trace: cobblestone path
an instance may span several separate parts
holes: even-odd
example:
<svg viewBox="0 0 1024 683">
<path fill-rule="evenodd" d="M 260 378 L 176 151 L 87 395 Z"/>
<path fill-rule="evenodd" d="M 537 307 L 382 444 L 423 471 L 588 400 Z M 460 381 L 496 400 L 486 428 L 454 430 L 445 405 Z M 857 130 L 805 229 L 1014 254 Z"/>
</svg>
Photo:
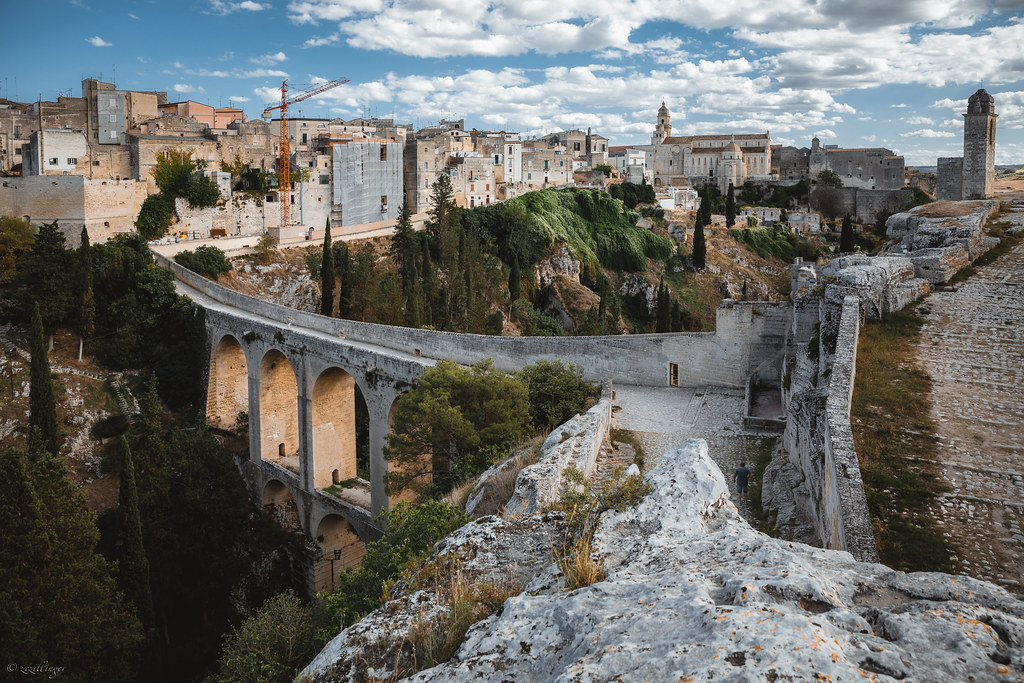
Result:
<svg viewBox="0 0 1024 683">
<path fill-rule="evenodd" d="M 918 348 L 919 365 L 933 378 L 932 413 L 940 440 L 937 473 L 952 489 L 935 503 L 935 518 L 955 548 L 954 571 L 999 583 L 1016 592 L 1024 592 L 1024 398 L 1021 393 L 1024 388 L 1024 243 L 992 264 L 982 267 L 955 292 L 934 292 L 925 299 L 926 322 Z M 1017 205 L 1009 218 L 1017 225 L 1024 225 L 1024 205 Z"/>
<path fill-rule="evenodd" d="M 733 472 L 744 459 L 749 464 L 760 453 L 771 450 L 779 435 L 748 430 L 743 427 L 744 391 L 699 387 L 661 388 L 615 385 L 616 398 L 613 409 L 612 427 L 635 431 L 645 451 L 648 470 L 667 451 L 679 445 L 688 438 L 704 438 L 708 443 L 709 454 L 723 472 L 730 486 Z M 734 492 L 731 498 L 746 519 L 756 526 L 750 501 L 739 502 Z"/>
</svg>

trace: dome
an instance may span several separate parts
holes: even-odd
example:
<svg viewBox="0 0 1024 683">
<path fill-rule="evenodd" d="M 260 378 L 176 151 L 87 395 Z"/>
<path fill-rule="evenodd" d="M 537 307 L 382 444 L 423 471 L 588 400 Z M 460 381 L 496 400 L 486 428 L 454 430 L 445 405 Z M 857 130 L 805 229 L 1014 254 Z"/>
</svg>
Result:
<svg viewBox="0 0 1024 683">
<path fill-rule="evenodd" d="M 968 113 L 994 113 L 994 98 L 984 89 L 979 89 L 968 99 Z"/>
<path fill-rule="evenodd" d="M 669 110 L 668 109 L 664 101 L 663 101 L 658 111 L 659 111 L 659 116 L 663 115 L 667 115 Z"/>
<path fill-rule="evenodd" d="M 727 152 L 742 153 L 742 151 L 738 144 L 733 140 L 725 147 L 725 151 Z"/>
</svg>

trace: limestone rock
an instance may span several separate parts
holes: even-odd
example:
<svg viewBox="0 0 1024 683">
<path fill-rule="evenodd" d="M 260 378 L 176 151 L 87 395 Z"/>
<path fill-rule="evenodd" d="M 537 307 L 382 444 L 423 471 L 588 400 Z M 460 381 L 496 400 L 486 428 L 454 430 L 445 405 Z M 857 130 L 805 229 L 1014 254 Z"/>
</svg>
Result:
<svg viewBox="0 0 1024 683">
<path fill-rule="evenodd" d="M 893 256 L 870 256 L 852 255 L 835 259 L 821 270 L 823 275 L 832 277 L 834 284 L 826 288 L 826 300 L 839 305 L 847 294 L 855 294 L 861 299 L 866 316 L 876 318 L 901 309 L 930 290 L 928 281 L 918 276 L 913 262 L 909 258 Z"/>
<path fill-rule="evenodd" d="M 724 476 L 708 456 L 704 441 L 689 441 L 665 455 L 647 477 L 655 491 L 629 511 L 605 514 L 594 537 L 595 555 L 606 567 L 607 579 L 572 592 L 528 591 L 509 599 L 497 614 L 473 626 L 453 660 L 411 677 L 416 681 L 595 680 L 858 680 L 874 673 L 878 680 L 902 679 L 947 681 L 1007 680 L 1024 675 L 1024 602 L 999 587 L 973 579 L 933 573 L 904 574 L 880 565 L 856 562 L 848 553 L 820 549 L 767 537 L 750 528 L 731 504 Z"/>
<path fill-rule="evenodd" d="M 557 275 L 564 275 L 578 283 L 581 267 L 581 261 L 573 258 L 566 245 L 561 244 L 556 246 L 552 254 L 540 261 L 536 267 L 536 276 L 538 285 L 543 287 L 551 284 Z"/>
<path fill-rule="evenodd" d="M 590 309 L 599 305 L 600 297 L 590 289 L 565 274 L 556 274 L 551 281 L 551 294 L 545 307 L 544 312 L 550 315 L 569 332 L 573 332 Z"/>
<path fill-rule="evenodd" d="M 627 296 L 634 296 L 641 295 L 645 298 L 649 312 L 654 313 L 656 308 L 657 298 L 657 287 L 649 283 L 638 275 L 630 274 L 623 279 L 618 291 L 620 295 Z"/>
</svg>

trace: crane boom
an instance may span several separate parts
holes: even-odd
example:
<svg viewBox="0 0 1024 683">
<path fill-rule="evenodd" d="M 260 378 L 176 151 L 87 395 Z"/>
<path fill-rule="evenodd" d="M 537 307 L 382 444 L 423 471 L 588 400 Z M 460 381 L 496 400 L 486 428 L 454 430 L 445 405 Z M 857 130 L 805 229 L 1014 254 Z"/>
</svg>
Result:
<svg viewBox="0 0 1024 683">
<path fill-rule="evenodd" d="M 281 204 L 281 226 L 286 228 L 290 223 L 290 141 L 288 131 L 288 119 L 287 115 L 289 105 L 297 103 L 349 82 L 347 78 L 340 78 L 317 85 L 309 90 L 300 92 L 289 99 L 287 95 L 288 90 L 287 79 L 282 82 L 281 89 L 281 104 L 264 108 L 263 117 L 269 117 L 274 110 L 280 110 L 281 114 L 280 123 L 279 161 L 279 196 Z"/>
</svg>

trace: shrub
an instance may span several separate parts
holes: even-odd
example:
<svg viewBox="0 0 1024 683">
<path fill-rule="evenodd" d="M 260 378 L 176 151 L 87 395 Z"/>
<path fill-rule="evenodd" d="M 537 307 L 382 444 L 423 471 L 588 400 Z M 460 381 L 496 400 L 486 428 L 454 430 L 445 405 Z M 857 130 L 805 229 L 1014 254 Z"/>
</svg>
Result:
<svg viewBox="0 0 1024 683">
<path fill-rule="evenodd" d="M 549 429 L 564 422 L 582 410 L 587 397 L 593 393 L 595 387 L 584 381 L 582 368 L 576 365 L 559 361 L 542 361 L 525 366 L 516 376 L 527 385 L 532 420 L 535 430 Z"/>
<path fill-rule="evenodd" d="M 254 249 L 257 262 L 265 265 L 270 263 L 276 252 L 277 243 L 271 235 L 267 233 L 260 238 Z"/>
<path fill-rule="evenodd" d="M 294 591 L 289 590 L 267 600 L 259 610 L 243 622 L 240 627 L 226 637 L 220 661 L 220 671 L 217 679 L 226 683 L 291 681 L 302 667 L 311 660 L 322 646 L 324 639 L 316 637 L 322 616 L 316 607 L 304 605 Z"/>
<path fill-rule="evenodd" d="M 226 273 L 232 270 L 232 265 L 227 259 L 223 251 L 216 247 L 210 246 L 198 246 L 194 252 L 188 251 L 179 252 L 174 258 L 176 262 L 194 272 L 210 279 L 217 280 L 220 274 Z"/>
<path fill-rule="evenodd" d="M 98 440 L 116 437 L 127 432 L 129 428 L 129 424 L 124 416 L 120 413 L 116 413 L 98 420 L 93 426 L 91 430 L 91 435 Z"/>
<path fill-rule="evenodd" d="M 188 202 L 191 207 L 195 208 L 210 207 L 215 205 L 220 197 L 220 192 L 216 183 L 210 179 L 202 176 L 194 176 L 188 182 L 183 191 L 183 196 Z"/>
<path fill-rule="evenodd" d="M 145 199 L 136 221 L 136 228 L 139 234 L 146 240 L 156 239 L 164 235 L 174 216 L 174 200 L 172 196 L 161 194 L 152 194 Z"/>
</svg>

